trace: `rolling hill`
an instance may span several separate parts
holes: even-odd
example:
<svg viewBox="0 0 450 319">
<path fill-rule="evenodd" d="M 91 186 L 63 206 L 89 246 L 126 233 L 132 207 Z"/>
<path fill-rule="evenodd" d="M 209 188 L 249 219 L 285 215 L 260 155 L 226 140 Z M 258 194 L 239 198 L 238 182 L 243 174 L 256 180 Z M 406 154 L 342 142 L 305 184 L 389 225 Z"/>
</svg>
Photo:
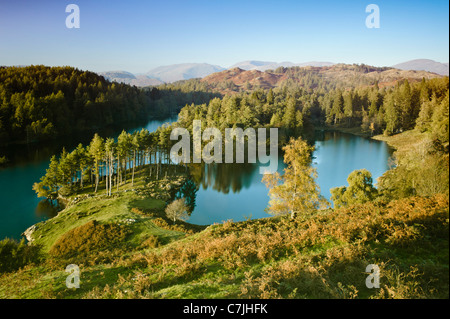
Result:
<svg viewBox="0 0 450 319">
<path fill-rule="evenodd" d="M 104 77 L 108 80 L 137 86 L 137 87 L 152 86 L 163 84 L 164 82 L 154 78 L 149 77 L 145 75 L 135 75 L 129 72 L 125 71 L 111 71 L 107 72 L 102 72 L 98 74 Z"/>
<path fill-rule="evenodd" d="M 208 83 L 217 83 L 225 81 L 232 81 L 236 86 L 241 86 L 247 82 L 254 85 L 266 88 L 277 86 L 281 82 L 292 76 L 292 72 L 284 75 L 274 72 L 279 68 L 305 68 L 306 72 L 310 72 L 332 79 L 347 79 L 358 76 L 348 64 L 337 64 L 330 62 L 313 61 L 301 63 L 247 60 L 239 62 L 228 68 L 206 63 L 186 63 L 161 66 L 142 74 L 135 74 L 124 71 L 114 71 L 98 73 L 109 80 L 120 82 L 140 87 L 149 86 L 155 86 L 165 83 L 171 83 L 182 80 L 188 80 L 194 78 L 201 78 Z M 360 69 L 357 73 L 367 81 L 376 79 L 381 83 L 388 83 L 403 78 L 407 78 L 413 80 L 432 77 L 449 75 L 448 63 L 442 63 L 427 59 L 418 59 L 397 64 L 391 67 L 370 67 L 366 70 Z"/>
<path fill-rule="evenodd" d="M 165 66 L 158 67 L 147 72 L 146 75 L 151 78 L 157 79 L 163 82 L 169 83 L 181 80 L 187 80 L 193 78 L 202 78 L 212 73 L 213 73 L 225 70 L 222 67 L 205 63 L 184 63 L 182 64 L 177 64 Z"/>
<path fill-rule="evenodd" d="M 259 61 L 242 61 L 231 66 L 229 69 L 239 68 L 243 70 L 257 70 L 259 71 L 274 70 L 280 67 L 292 67 L 297 66 L 301 67 L 312 66 L 320 67 L 333 65 L 335 63 L 327 62 L 320 62 L 314 61 L 302 63 L 294 63 L 286 61 L 279 63 L 275 62 Z"/>
<path fill-rule="evenodd" d="M 416 59 L 397 64 L 391 67 L 403 70 L 407 70 L 426 71 L 436 73 L 436 74 L 448 76 L 449 74 L 449 63 L 443 63 L 437 62 L 433 60 L 427 59 Z"/>
<path fill-rule="evenodd" d="M 377 82 L 380 87 L 393 85 L 400 80 L 407 79 L 412 82 L 419 81 L 423 78 L 427 79 L 440 77 L 440 75 L 425 71 L 403 70 L 386 67 L 381 68 L 364 65 L 334 64 L 336 65 L 318 67 L 318 66 L 293 67 L 285 68 L 278 70 L 260 71 L 255 69 L 249 70 L 245 70 L 237 67 L 212 74 L 205 77 L 200 81 L 218 89 L 223 93 L 227 93 L 233 91 L 237 91 L 248 86 L 268 89 L 278 87 L 289 81 L 297 83 L 306 88 L 313 88 L 316 82 L 324 79 L 323 83 L 338 87 L 353 87 L 359 85 L 373 85 Z"/>
</svg>

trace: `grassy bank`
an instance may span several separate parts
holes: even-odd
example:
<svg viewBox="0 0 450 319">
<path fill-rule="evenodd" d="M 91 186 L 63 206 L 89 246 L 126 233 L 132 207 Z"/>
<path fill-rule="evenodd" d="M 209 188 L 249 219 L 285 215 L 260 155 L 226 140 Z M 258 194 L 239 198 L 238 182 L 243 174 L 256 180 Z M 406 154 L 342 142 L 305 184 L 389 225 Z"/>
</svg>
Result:
<svg viewBox="0 0 450 319">
<path fill-rule="evenodd" d="M 417 130 L 410 130 L 396 135 L 388 136 L 382 134 L 378 135 L 372 137 L 373 139 L 383 141 L 395 149 L 395 157 L 398 159 L 404 158 L 406 154 L 419 151 L 424 143 L 426 143 L 429 139 L 429 135 L 425 133 L 422 133 Z"/>
<path fill-rule="evenodd" d="M 316 130 L 331 131 L 336 131 L 340 132 L 354 135 L 366 138 L 370 138 L 374 136 L 369 132 L 363 131 L 360 126 L 351 127 L 347 127 L 336 125 L 332 125 L 334 126 L 319 126 L 315 128 Z"/>
<path fill-rule="evenodd" d="M 59 222 L 37 231 L 43 237 L 35 241 L 48 247 L 57 238 L 56 233 L 67 234 L 63 228 L 75 227 L 72 222 L 82 211 L 97 210 L 79 219 L 86 221 L 95 216 L 105 222 L 121 223 L 130 231 L 125 240 L 118 245 L 67 259 L 50 257 L 40 264 L 27 266 L 20 270 L 2 275 L 0 279 L 0 297 L 5 298 L 448 298 L 448 196 L 438 195 L 431 198 L 409 198 L 388 203 L 369 203 L 341 209 L 324 211 L 313 216 L 293 221 L 287 218 L 271 218 L 234 223 L 230 222 L 210 226 L 199 232 L 172 230 L 166 225 L 155 223 L 155 218 L 142 216 L 134 211 L 160 207 L 158 202 L 139 201 L 131 193 L 108 201 L 102 201 L 95 205 L 88 201 L 64 213 Z M 365 267 L 369 264 L 378 264 L 381 270 L 381 288 L 369 290 L 365 285 Z M 75 263 L 81 268 L 80 289 L 65 288 L 65 265 Z M 145 246 L 145 239 L 152 235 L 158 237 L 158 244 Z M 134 218 L 136 222 L 129 224 L 124 222 L 124 218 Z"/>
<path fill-rule="evenodd" d="M 449 298 L 449 193 L 429 196 L 412 196 L 391 201 L 381 197 L 374 201 L 343 208 L 323 210 L 295 219 L 281 217 L 199 226 L 183 222 L 172 223 L 164 215 L 169 190 L 183 178 L 183 174 L 170 176 L 160 181 L 145 181 L 147 174 L 143 171 L 136 174 L 135 185 L 124 184 L 110 197 L 101 192 L 94 194 L 86 188 L 83 193 L 69 196 L 69 205 L 55 217 L 39 224 L 31 235 L 33 247 L 40 247 L 40 256 L 21 268 L 0 274 L 0 298 L 326 298 Z M 374 137 L 386 141 L 400 152 L 411 152 L 425 139 L 425 135 L 413 131 L 390 137 Z M 68 289 L 64 283 L 68 275 L 64 270 L 69 263 L 79 265 L 81 273 L 79 289 Z M 366 266 L 374 263 L 380 267 L 380 288 L 369 289 L 366 285 Z"/>
</svg>

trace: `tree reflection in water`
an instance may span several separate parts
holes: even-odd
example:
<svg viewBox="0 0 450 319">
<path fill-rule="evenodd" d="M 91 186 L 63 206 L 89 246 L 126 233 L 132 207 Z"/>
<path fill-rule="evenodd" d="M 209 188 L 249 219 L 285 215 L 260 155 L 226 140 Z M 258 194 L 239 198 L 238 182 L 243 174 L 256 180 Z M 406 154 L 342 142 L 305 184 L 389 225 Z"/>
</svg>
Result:
<svg viewBox="0 0 450 319">
<path fill-rule="evenodd" d="M 35 211 L 35 215 L 40 218 L 44 217 L 45 218 L 51 218 L 56 216 L 60 210 L 61 209 L 57 204 L 55 205 L 51 200 L 43 199 L 37 205 Z"/>
</svg>

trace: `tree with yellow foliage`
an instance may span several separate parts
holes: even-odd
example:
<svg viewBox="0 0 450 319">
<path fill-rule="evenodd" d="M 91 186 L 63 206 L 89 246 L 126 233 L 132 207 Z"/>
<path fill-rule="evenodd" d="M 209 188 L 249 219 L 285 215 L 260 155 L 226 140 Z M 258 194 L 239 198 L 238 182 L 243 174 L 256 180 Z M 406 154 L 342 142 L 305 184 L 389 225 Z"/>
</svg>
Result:
<svg viewBox="0 0 450 319">
<path fill-rule="evenodd" d="M 327 201 L 320 194 L 320 190 L 315 180 L 318 176 L 315 168 L 311 166 L 311 154 L 314 150 L 314 146 L 309 146 L 306 141 L 300 138 L 294 139 L 292 137 L 288 144 L 283 147 L 284 155 L 284 161 L 287 165 L 282 176 L 279 172 L 264 175 L 263 181 L 269 189 L 270 198 L 268 209 L 269 213 L 279 215 L 290 213 L 293 219 L 299 214 L 310 214 L 322 207 L 328 205 Z"/>
</svg>

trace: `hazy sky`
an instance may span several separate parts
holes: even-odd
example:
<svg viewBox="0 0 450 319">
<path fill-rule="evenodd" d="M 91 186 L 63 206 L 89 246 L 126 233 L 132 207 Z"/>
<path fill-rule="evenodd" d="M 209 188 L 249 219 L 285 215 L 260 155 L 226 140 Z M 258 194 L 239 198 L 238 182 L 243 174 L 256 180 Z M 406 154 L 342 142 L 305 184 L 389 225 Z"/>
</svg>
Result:
<svg viewBox="0 0 450 319">
<path fill-rule="evenodd" d="M 425 58 L 447 63 L 449 59 L 449 1 L 380 1 L 376 0 L 358 1 L 323 1 L 275 0 L 271 1 L 229 0 L 225 1 L 217 0 L 192 1 L 186 0 L 143 1 L 111 0 L 44 0 L 40 1 L 0 0 L 0 65 L 27 65 L 31 64 L 58 65 L 68 65 L 95 71 L 124 70 L 137 73 L 144 72 L 161 65 L 191 62 L 203 62 L 228 67 L 237 62 L 248 60 L 305 62 L 310 61 L 321 61 L 351 63 L 364 63 L 377 66 L 387 66 L 413 59 Z M 372 2 L 380 7 L 380 29 L 367 29 L 365 22 L 367 15 L 365 7 Z M 73 3 L 80 7 L 80 29 L 68 29 L 65 22 L 68 15 L 65 11 L 66 6 Z"/>
</svg>

